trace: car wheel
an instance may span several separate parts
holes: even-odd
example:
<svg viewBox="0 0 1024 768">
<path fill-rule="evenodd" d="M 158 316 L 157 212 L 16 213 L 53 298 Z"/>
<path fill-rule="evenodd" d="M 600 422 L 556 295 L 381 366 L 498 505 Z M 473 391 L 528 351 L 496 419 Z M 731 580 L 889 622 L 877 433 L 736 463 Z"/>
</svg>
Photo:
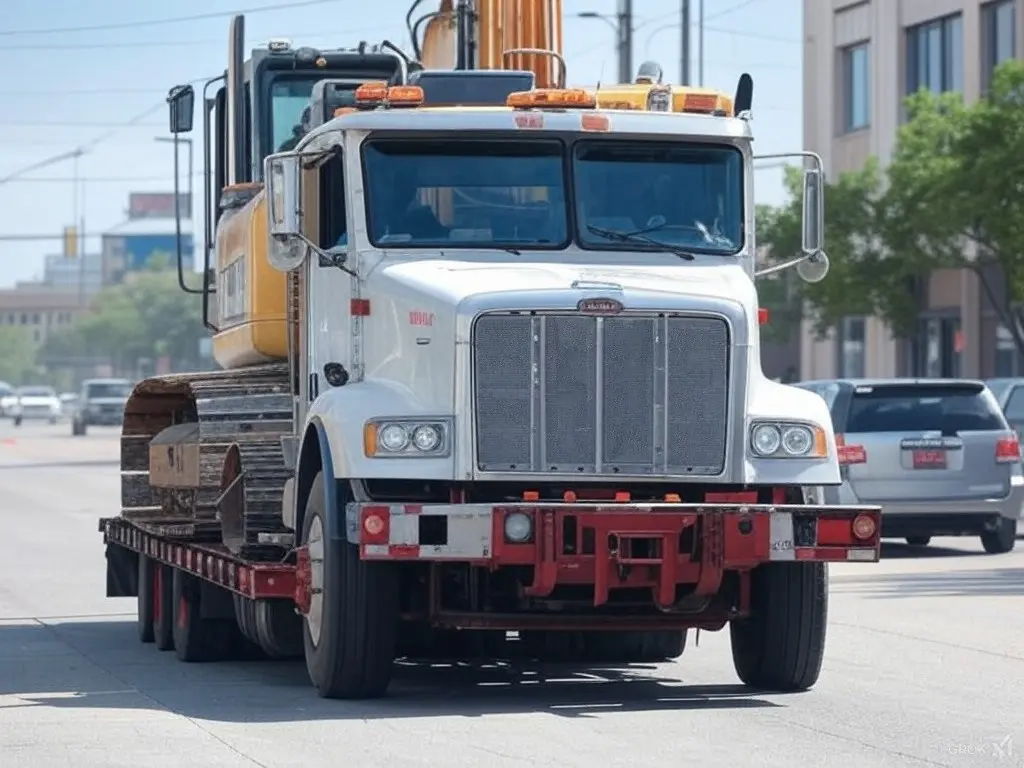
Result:
<svg viewBox="0 0 1024 768">
<path fill-rule="evenodd" d="M 1000 518 L 997 530 L 982 532 L 981 540 L 984 550 L 990 554 L 1003 554 L 1008 553 L 1014 549 L 1016 541 L 1017 521 L 1012 519 Z"/>
</svg>

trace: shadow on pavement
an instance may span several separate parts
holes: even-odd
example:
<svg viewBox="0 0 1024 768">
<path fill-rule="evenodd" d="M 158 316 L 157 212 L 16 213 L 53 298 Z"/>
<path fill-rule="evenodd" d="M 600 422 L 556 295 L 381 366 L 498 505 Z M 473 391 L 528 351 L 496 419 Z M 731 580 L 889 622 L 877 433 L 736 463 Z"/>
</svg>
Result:
<svg viewBox="0 0 1024 768">
<path fill-rule="evenodd" d="M 985 554 L 978 542 L 976 550 L 943 547 L 931 545 L 925 546 L 911 546 L 903 543 L 883 541 L 880 555 L 884 559 L 907 559 L 911 558 L 920 559 L 951 557 L 971 557 Z M 968 545 L 976 543 L 975 539 L 965 538 L 963 544 Z"/>
<path fill-rule="evenodd" d="M 888 573 L 883 576 L 848 578 L 844 577 L 832 580 L 831 589 L 835 594 L 855 594 L 867 597 L 892 598 L 923 597 L 984 596 L 1024 596 L 1024 567 L 984 570 L 972 570 L 949 572 L 919 573 Z"/>
<path fill-rule="evenodd" d="M 0 623 L 0 710 L 12 707 L 32 707 L 134 709 L 167 709 L 191 718 L 231 722 L 281 722 L 306 720 L 404 718 L 545 712 L 573 718 L 605 712 L 669 711 L 779 707 L 739 684 L 687 686 L 681 680 L 660 676 L 659 671 L 679 668 L 671 665 L 626 667 L 613 669 L 503 663 L 439 665 L 398 663 L 389 697 L 375 701 L 329 701 L 318 698 L 308 679 L 303 661 L 226 662 L 189 665 L 138 641 L 134 620 L 11 625 Z"/>
</svg>

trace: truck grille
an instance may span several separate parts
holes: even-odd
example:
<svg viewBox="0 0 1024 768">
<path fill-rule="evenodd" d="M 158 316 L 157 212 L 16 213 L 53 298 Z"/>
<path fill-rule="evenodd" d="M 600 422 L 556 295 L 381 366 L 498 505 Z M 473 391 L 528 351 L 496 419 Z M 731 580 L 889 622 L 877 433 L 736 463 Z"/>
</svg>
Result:
<svg viewBox="0 0 1024 768">
<path fill-rule="evenodd" d="M 729 330 L 724 318 L 697 316 L 622 316 L 598 318 L 573 314 L 536 315 L 509 313 L 483 314 L 475 323 L 473 340 L 477 462 L 480 470 L 494 472 L 715 476 L 725 469 L 729 358 Z"/>
</svg>

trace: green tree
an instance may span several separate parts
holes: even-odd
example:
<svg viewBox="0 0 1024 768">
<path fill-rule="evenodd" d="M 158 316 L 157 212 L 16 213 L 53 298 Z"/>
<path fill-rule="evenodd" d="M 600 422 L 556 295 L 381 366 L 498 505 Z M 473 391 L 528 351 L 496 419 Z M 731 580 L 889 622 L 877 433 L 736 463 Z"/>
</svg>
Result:
<svg viewBox="0 0 1024 768">
<path fill-rule="evenodd" d="M 899 254 L 909 272 L 923 275 L 940 268 L 959 268 L 973 271 L 996 312 L 1012 335 L 1018 350 L 1024 353 L 1024 262 L 1021 245 L 1024 241 L 1024 190 L 1021 186 L 1024 157 L 1024 62 L 1013 60 L 1003 63 L 996 71 L 989 90 L 977 103 L 966 105 L 959 94 L 920 93 L 907 100 L 908 121 L 900 130 L 896 150 L 888 171 L 884 235 L 889 250 Z"/>
<path fill-rule="evenodd" d="M 201 308 L 196 296 L 186 294 L 179 289 L 175 270 L 145 271 L 131 275 L 124 283 L 103 289 L 94 299 L 91 311 L 79 320 L 72 328 L 55 338 L 46 350 L 51 353 L 74 350 L 81 354 L 106 357 L 116 364 L 133 364 L 143 358 L 154 358 L 166 355 L 174 359 L 192 359 L 196 356 L 198 340 L 205 332 L 201 320 Z"/>
<path fill-rule="evenodd" d="M 885 316 L 897 326 L 904 325 L 907 299 L 904 283 L 906 273 L 898 260 L 888 258 L 883 248 L 880 225 L 884 218 L 883 176 L 873 159 L 860 170 L 843 174 L 835 181 L 825 185 L 825 249 L 831 265 L 828 277 L 815 285 L 790 278 L 783 293 L 766 280 L 759 284 L 763 304 L 772 312 L 772 300 L 779 303 L 790 323 L 799 318 L 805 302 L 811 311 L 817 332 L 821 335 L 847 315 L 878 314 Z M 802 171 L 798 168 L 789 168 L 784 176 L 789 199 L 786 204 L 761 214 L 758 221 L 758 242 L 770 251 L 770 262 L 780 263 L 800 255 L 802 242 Z"/>
<path fill-rule="evenodd" d="M 22 384 L 36 373 L 35 360 L 35 350 L 27 328 L 23 326 L 4 325 L 0 327 L 0 379 L 14 385 Z"/>
</svg>

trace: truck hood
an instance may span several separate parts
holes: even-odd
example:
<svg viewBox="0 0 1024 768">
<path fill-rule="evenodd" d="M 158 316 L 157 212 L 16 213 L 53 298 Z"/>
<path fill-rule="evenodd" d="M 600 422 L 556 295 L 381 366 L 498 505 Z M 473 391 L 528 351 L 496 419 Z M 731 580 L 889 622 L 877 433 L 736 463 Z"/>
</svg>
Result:
<svg viewBox="0 0 1024 768">
<path fill-rule="evenodd" d="M 574 283 L 612 283 L 627 291 L 668 293 L 680 295 L 724 297 L 742 301 L 753 294 L 753 283 L 738 263 L 718 257 L 708 257 L 682 267 L 675 256 L 664 254 L 665 266 L 647 264 L 634 266 L 557 263 L 476 262 L 425 260 L 384 264 L 374 278 L 390 284 L 384 291 L 414 292 L 443 305 L 457 305 L 467 297 L 508 292 L 561 290 L 570 289 Z"/>
</svg>

